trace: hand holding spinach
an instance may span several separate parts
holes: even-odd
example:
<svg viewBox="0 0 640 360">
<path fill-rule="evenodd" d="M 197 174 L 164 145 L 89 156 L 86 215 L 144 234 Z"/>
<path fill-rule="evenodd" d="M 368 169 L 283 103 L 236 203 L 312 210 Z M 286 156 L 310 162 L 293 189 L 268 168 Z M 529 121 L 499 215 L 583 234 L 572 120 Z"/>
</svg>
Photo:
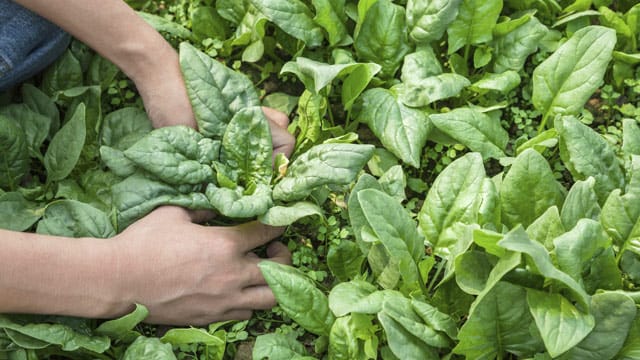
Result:
<svg viewBox="0 0 640 360">
<path fill-rule="evenodd" d="M 177 207 L 160 207 L 113 238 L 114 265 L 115 277 L 120 284 L 119 291 L 112 293 L 119 303 L 115 315 L 127 313 L 133 303 L 143 303 L 149 310 L 148 323 L 202 325 L 217 321 L 232 319 L 249 319 L 253 309 L 269 309 L 275 305 L 275 300 L 257 265 L 262 260 L 250 251 L 255 248 L 267 243 L 282 233 L 283 229 L 253 222 L 231 227 L 220 227 L 202 226 L 192 222 L 202 220 L 202 213 L 193 212 Z M 286 246 L 275 241 L 266 248 L 269 259 L 281 263 L 289 263 L 291 256 Z"/>
</svg>

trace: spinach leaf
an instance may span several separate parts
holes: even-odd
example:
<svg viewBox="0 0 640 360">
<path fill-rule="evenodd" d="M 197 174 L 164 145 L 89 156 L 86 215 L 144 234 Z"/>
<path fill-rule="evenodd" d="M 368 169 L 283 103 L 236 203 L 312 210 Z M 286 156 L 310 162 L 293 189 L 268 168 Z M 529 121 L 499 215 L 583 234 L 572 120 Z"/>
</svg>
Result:
<svg viewBox="0 0 640 360">
<path fill-rule="evenodd" d="M 0 116 L 4 115 L 8 118 L 13 120 L 15 124 L 21 127 L 26 137 L 26 139 L 29 150 L 33 157 L 39 157 L 42 145 L 49 135 L 51 122 L 46 116 L 34 111 L 26 104 L 12 104 L 2 108 L 0 108 Z"/>
<path fill-rule="evenodd" d="M 519 224 L 528 227 L 551 206 L 562 206 L 564 195 L 561 190 L 561 186 L 555 179 L 552 171 L 545 158 L 533 149 L 527 149 L 517 157 L 504 178 L 500 191 L 500 199 L 502 207 L 502 219 L 505 225 L 512 228 Z"/>
<path fill-rule="evenodd" d="M 266 213 L 259 216 L 258 220 L 264 224 L 275 226 L 284 226 L 292 224 L 302 218 L 309 216 L 317 215 L 321 217 L 325 214 L 318 205 L 308 202 L 297 202 L 289 206 L 274 206 L 269 208 Z"/>
<path fill-rule="evenodd" d="M 255 188 L 252 192 L 245 194 L 244 188 L 240 186 L 233 190 L 226 188 L 219 188 L 210 183 L 206 190 L 206 195 L 211 205 L 223 215 L 234 218 L 247 218 L 264 215 L 272 205 L 271 190 L 269 186 L 264 184 L 257 184 Z"/>
<path fill-rule="evenodd" d="M 499 119 L 491 117 L 472 108 L 461 107 L 446 113 L 429 115 L 429 118 L 433 123 L 436 128 L 474 151 L 481 153 L 484 158 L 500 158 L 505 156 L 504 151 L 508 141 L 508 134 L 501 126 Z"/>
<path fill-rule="evenodd" d="M 553 245 L 552 241 L 566 231 L 561 219 L 561 217 L 557 206 L 553 206 L 549 208 L 532 223 L 526 229 L 527 235 L 532 239 L 545 246 L 547 250 L 553 250 Z"/>
<path fill-rule="evenodd" d="M 622 148 L 623 152 L 627 155 L 640 155 L 640 128 L 636 120 L 625 118 L 623 121 L 623 141 Z"/>
<path fill-rule="evenodd" d="M 334 143 L 316 145 L 293 161 L 283 179 L 273 187 L 273 200 L 291 201 L 300 200 L 307 196 L 315 189 L 321 186 L 330 184 L 345 185 L 355 180 L 358 173 L 373 154 L 373 145 L 362 145 Z"/>
<path fill-rule="evenodd" d="M 325 294 L 318 290 L 311 280 L 298 270 L 292 267 L 269 261 L 263 261 L 258 263 L 263 275 L 274 294 L 278 303 L 282 310 L 302 327 L 308 331 L 318 335 L 329 335 L 335 318 L 329 309 L 328 300 Z"/>
<path fill-rule="evenodd" d="M 170 360 L 177 360 L 171 345 L 161 342 L 159 338 L 151 338 L 143 336 L 139 336 L 126 350 L 122 356 L 122 360 L 153 360 L 157 359 Z"/>
<path fill-rule="evenodd" d="M 569 191 L 562 207 L 561 214 L 562 223 L 566 229 L 570 229 L 574 227 L 580 219 L 590 219 L 597 220 L 599 217 L 601 209 L 598 203 L 598 199 L 595 190 L 595 180 L 592 176 L 583 181 L 580 180 L 576 181 Z"/>
<path fill-rule="evenodd" d="M 377 0 L 367 11 L 359 31 L 354 41 L 354 47 L 359 58 L 365 61 L 376 63 L 382 66 L 381 75 L 385 77 L 392 77 L 398 69 L 403 58 L 410 50 L 410 46 L 407 38 L 404 7 L 394 4 L 389 0 Z"/>
<path fill-rule="evenodd" d="M 539 45 L 540 40 L 548 33 L 548 29 L 536 17 L 531 17 L 527 22 L 504 34 L 500 34 L 494 38 L 492 43 L 494 50 L 494 63 L 493 68 L 496 73 L 501 73 L 508 70 L 519 71 L 524 67 L 525 62 L 529 55 L 535 52 Z"/>
<path fill-rule="evenodd" d="M 11 189 L 15 189 L 21 179 L 28 172 L 30 165 L 29 155 L 27 149 L 27 144 L 26 137 L 22 129 L 15 124 L 12 120 L 0 115 L 0 151 L 3 155 L 0 159 L 0 187 Z"/>
<path fill-rule="evenodd" d="M 187 43 L 181 43 L 180 48 L 180 63 L 188 92 L 200 132 L 205 136 L 222 138 L 227 125 L 235 113 L 246 107 L 259 106 L 260 104 L 252 82 L 243 75 L 233 71 L 209 56 L 201 52 Z"/>
<path fill-rule="evenodd" d="M 365 342 L 371 342 L 373 337 L 377 340 L 374 333 L 373 334 L 371 321 L 369 316 L 357 314 L 354 314 L 336 319 L 331 329 L 329 340 L 328 356 L 333 359 L 369 359 L 378 355 L 373 353 L 370 349 L 368 355 L 366 350 L 371 348 L 371 344 L 368 348 Z"/>
<path fill-rule="evenodd" d="M 123 316 L 119 318 L 103 322 L 95 330 L 96 334 L 103 335 L 125 342 L 133 342 L 141 334 L 137 331 L 133 329 L 144 320 L 148 315 L 148 311 L 146 307 L 137 303 L 135 310 L 129 314 Z"/>
<path fill-rule="evenodd" d="M 437 101 L 457 96 L 466 87 L 470 85 L 470 81 L 465 77 L 461 75 L 450 73 L 444 73 L 417 80 L 414 80 L 406 84 L 401 85 L 399 91 L 399 98 L 405 105 L 413 107 L 425 107 Z"/>
<path fill-rule="evenodd" d="M 349 44 L 353 41 L 351 38 L 346 24 L 347 18 L 345 11 L 346 0 L 313 0 L 312 2 L 316 10 L 316 16 L 314 17 L 314 21 L 321 26 L 327 33 L 330 46 L 343 45 Z"/>
<path fill-rule="evenodd" d="M 70 50 L 67 50 L 59 59 L 44 72 L 42 84 L 41 88 L 48 96 L 52 97 L 59 92 L 76 87 L 82 86 L 83 78 L 83 72 L 82 67 L 79 61 Z"/>
<path fill-rule="evenodd" d="M 502 0 L 492 0 L 488 1 L 474 0 L 462 0 L 457 17 L 447 28 L 449 46 L 448 53 L 452 54 L 464 46 L 486 43 L 492 40 L 492 33 L 503 6 Z"/>
<path fill-rule="evenodd" d="M 456 160 L 444 169 L 436 179 L 427 194 L 423 205 L 418 215 L 419 225 L 427 240 L 436 246 L 443 231 L 457 222 L 472 224 L 476 222 L 478 209 L 480 205 L 478 196 L 485 177 L 485 171 L 481 156 L 477 153 L 470 153 Z"/>
<path fill-rule="evenodd" d="M 184 126 L 176 126 L 172 127 L 165 127 L 154 130 L 123 152 L 125 156 L 140 168 L 147 171 L 166 183 L 175 185 L 188 184 L 196 185 L 213 181 L 213 171 L 211 167 L 199 162 L 200 156 L 199 141 L 204 137 L 194 129 Z"/>
<path fill-rule="evenodd" d="M 46 117 L 49 121 L 49 136 L 53 136 L 59 129 L 60 125 L 60 114 L 53 99 L 48 96 L 42 91 L 33 85 L 26 83 L 21 88 L 22 99 L 27 106 L 32 110 Z"/>
<path fill-rule="evenodd" d="M 560 269 L 572 277 L 578 282 L 582 282 L 583 273 L 587 273 L 588 267 L 593 258 L 603 250 L 611 246 L 610 241 L 599 222 L 589 219 L 582 219 L 577 222 L 575 227 L 571 230 L 558 237 L 553 241 L 555 248 L 556 261 Z"/>
<path fill-rule="evenodd" d="M 407 15 L 407 23 L 411 39 L 417 43 L 423 43 L 432 42 L 441 39 L 445 31 L 458 14 L 458 8 L 463 0 L 437 0 L 431 1 L 409 0 L 406 7 Z"/>
<path fill-rule="evenodd" d="M 362 110 L 358 117 L 358 121 L 366 123 L 373 132 L 381 141 L 384 146 L 396 156 L 415 168 L 419 168 L 421 154 L 431 128 L 431 124 L 426 114 L 419 110 L 410 108 L 401 103 L 391 91 L 379 88 L 366 91 L 362 96 Z"/>
<path fill-rule="evenodd" d="M 342 240 L 339 245 L 330 248 L 327 254 L 327 265 L 331 271 L 331 272 L 338 280 L 345 281 L 358 277 L 361 273 L 363 264 L 366 258 L 356 243 L 352 241 Z"/>
<path fill-rule="evenodd" d="M 268 18 L 272 22 L 285 32 L 294 37 L 305 42 L 308 46 L 313 47 L 321 45 L 323 38 L 322 28 L 314 22 L 313 15 L 310 10 L 301 0 L 249 0 L 249 2 Z"/>
<path fill-rule="evenodd" d="M 23 231 L 27 230 L 41 218 L 42 214 L 42 209 L 36 204 L 26 200 L 20 192 L 9 192 L 4 194 L 0 193 L 0 228 L 16 231 Z"/>
<path fill-rule="evenodd" d="M 101 132 L 101 144 L 116 148 L 120 150 L 126 150 L 127 146 L 121 141 L 132 134 L 146 134 L 152 131 L 152 125 L 145 111 L 134 107 L 126 107 L 113 111 L 105 116 Z"/>
<path fill-rule="evenodd" d="M 87 204 L 73 200 L 62 200 L 51 203 L 46 207 L 42 220 L 38 223 L 37 232 L 43 234 L 71 237 L 83 237 L 106 238 L 112 237 L 116 234 L 115 230 L 107 214 Z"/>
<path fill-rule="evenodd" d="M 611 145 L 601 136 L 587 126 L 579 122 L 575 117 L 569 116 L 557 120 L 555 125 L 560 138 L 560 155 L 563 162 L 576 180 L 585 180 L 589 177 L 595 178 L 594 190 L 600 202 L 604 201 L 607 196 L 612 190 L 624 187 L 624 176 L 619 162 Z"/>
<path fill-rule="evenodd" d="M 84 104 L 80 104 L 67 122 L 56 134 L 51 141 L 44 157 L 44 164 L 48 174 L 48 181 L 58 181 L 67 177 L 75 167 L 79 159 L 85 143 L 86 134 L 85 115 L 85 108 Z"/>
<path fill-rule="evenodd" d="M 252 353 L 253 358 L 260 359 L 266 358 L 274 360 L 310 360 L 314 358 L 307 356 L 307 352 L 303 344 L 297 341 L 291 334 L 273 333 L 257 336 Z"/>
<path fill-rule="evenodd" d="M 535 69 L 533 73 L 533 89 L 532 100 L 534 107 L 543 114 L 543 121 L 540 128 L 544 128 L 546 119 L 551 118 L 556 114 L 571 115 L 579 114 L 585 103 L 601 84 L 616 42 L 615 31 L 601 26 L 589 26 L 575 32 L 572 37 L 555 52 Z"/>
</svg>

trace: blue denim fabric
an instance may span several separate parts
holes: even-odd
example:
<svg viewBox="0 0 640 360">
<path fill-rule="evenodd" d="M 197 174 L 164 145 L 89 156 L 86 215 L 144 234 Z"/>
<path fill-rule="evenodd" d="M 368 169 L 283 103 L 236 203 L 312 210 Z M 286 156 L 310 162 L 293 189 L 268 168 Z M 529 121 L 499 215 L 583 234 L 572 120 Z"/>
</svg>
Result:
<svg viewBox="0 0 640 360">
<path fill-rule="evenodd" d="M 58 27 L 34 13 L 9 0 L 0 0 L 0 92 L 4 91 L 37 74 L 63 54 L 70 41 L 70 36 Z"/>
</svg>

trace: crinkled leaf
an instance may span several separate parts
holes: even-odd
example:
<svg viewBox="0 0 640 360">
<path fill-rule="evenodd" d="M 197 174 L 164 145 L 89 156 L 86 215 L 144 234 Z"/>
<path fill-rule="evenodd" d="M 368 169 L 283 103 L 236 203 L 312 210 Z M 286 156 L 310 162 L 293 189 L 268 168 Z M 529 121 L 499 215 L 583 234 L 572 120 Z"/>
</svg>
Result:
<svg viewBox="0 0 640 360">
<path fill-rule="evenodd" d="M 633 119 L 626 118 L 622 120 L 623 124 L 623 139 L 622 148 L 623 152 L 627 155 L 640 155 L 640 128 L 637 121 Z"/>
<path fill-rule="evenodd" d="M 421 46 L 414 52 L 405 56 L 401 73 L 401 79 L 403 83 L 408 84 L 418 83 L 422 80 L 434 76 L 439 75 L 443 73 L 442 65 L 435 52 L 431 46 Z"/>
<path fill-rule="evenodd" d="M 509 136 L 507 132 L 501 126 L 499 119 L 491 117 L 477 110 L 471 108 L 461 107 L 447 113 L 435 114 L 428 116 L 436 128 L 474 151 L 481 153 L 484 158 L 499 158 L 504 156 L 504 150 L 507 144 Z"/>
<path fill-rule="evenodd" d="M 504 34 L 501 34 L 495 37 L 492 43 L 494 48 L 494 72 L 499 73 L 507 70 L 520 71 L 524 66 L 527 57 L 536 51 L 542 38 L 548 33 L 548 28 L 533 16 L 527 22 Z"/>
<path fill-rule="evenodd" d="M 437 244 L 442 231 L 457 222 L 469 224 L 475 223 L 477 219 L 477 212 L 480 204 L 478 194 L 482 186 L 483 180 L 486 176 L 481 156 L 477 153 L 470 153 L 456 160 L 446 167 L 438 176 L 429 190 L 424 203 L 418 215 L 419 225 L 428 242 Z"/>
<path fill-rule="evenodd" d="M 271 190 L 268 185 L 262 184 L 258 184 L 255 190 L 250 194 L 244 194 L 244 190 L 241 186 L 234 190 L 226 188 L 219 188 L 212 184 L 206 188 L 206 195 L 212 206 L 222 214 L 229 217 L 238 218 L 249 218 L 265 214 L 272 204 L 271 195 Z"/>
<path fill-rule="evenodd" d="M 454 21 L 447 27 L 448 39 L 449 44 L 448 53 L 452 54 L 461 48 L 468 45 L 475 45 L 488 42 L 492 40 L 492 33 L 503 6 L 502 0 L 492 0 L 488 1 L 476 0 L 463 0 L 459 7 L 458 14 Z"/>
<path fill-rule="evenodd" d="M 571 302 L 561 295 L 556 293 L 548 293 L 531 289 L 527 289 L 527 302 L 541 336 L 547 350 L 552 357 L 555 357 L 570 349 L 579 343 L 594 329 L 595 323 L 594 317 L 590 314 L 581 312 L 576 309 Z"/>
<path fill-rule="evenodd" d="M 167 183 L 176 185 L 187 184 L 199 184 L 209 182 L 213 179 L 213 171 L 211 167 L 198 161 L 200 152 L 198 142 L 204 137 L 192 128 L 184 126 L 175 126 L 156 129 L 124 151 L 125 156 L 139 167 Z"/>
<path fill-rule="evenodd" d="M 10 189 L 14 188 L 29 169 L 29 155 L 27 145 L 26 137 L 23 131 L 12 120 L 0 115 L 0 152 L 2 155 L 0 158 L 0 187 L 6 187 Z"/>
<path fill-rule="evenodd" d="M 306 330 L 315 334 L 328 336 L 335 318 L 329 309 L 328 300 L 325 294 L 320 291 L 311 280 L 298 270 L 292 267 L 269 261 L 261 261 L 259 266 L 266 281 L 273 292 L 278 303 L 282 310 L 298 324 Z"/>
<path fill-rule="evenodd" d="M 512 228 L 519 224 L 528 227 L 551 206 L 561 206 L 565 197 L 561 190 L 561 186 L 555 179 L 552 171 L 545 158 L 533 149 L 527 149 L 517 157 L 504 178 L 500 191 L 500 196 L 502 208 L 502 219 L 505 225 Z"/>
<path fill-rule="evenodd" d="M 151 338 L 143 336 L 139 336 L 126 350 L 122 356 L 122 360 L 177 360 L 171 345 L 161 342 L 159 338 Z"/>
<path fill-rule="evenodd" d="M 610 192 L 615 189 L 622 189 L 624 185 L 624 175 L 614 149 L 608 141 L 592 129 L 582 123 L 574 117 L 565 117 L 556 121 L 555 126 L 560 138 L 560 155 L 563 162 L 575 180 L 585 180 L 589 177 L 595 178 L 594 189 L 600 202 L 604 201 Z"/>
<path fill-rule="evenodd" d="M 246 107 L 259 106 L 259 99 L 252 82 L 245 76 L 230 69 L 216 60 L 201 52 L 191 45 L 183 42 L 180 46 L 180 63 L 188 92 L 200 132 L 206 137 L 222 137 L 226 127 L 235 113 Z"/>
<path fill-rule="evenodd" d="M 341 281 L 347 281 L 356 277 L 362 273 L 362 265 L 366 258 L 356 243 L 352 241 L 342 240 L 339 245 L 335 245 L 330 247 L 328 252 L 326 261 L 329 268 L 334 276 Z"/>
<path fill-rule="evenodd" d="M 321 186 L 331 184 L 344 185 L 354 181 L 357 175 L 373 154 L 373 145 L 346 144 L 342 143 L 316 145 L 293 161 L 289 166 L 286 174 L 282 180 L 276 184 L 273 190 L 273 200 L 292 201 L 299 200 L 307 196 L 315 189 Z"/>
<path fill-rule="evenodd" d="M 458 8 L 463 0 L 435 0 L 431 1 L 415 0 L 409 0 L 407 3 L 407 24 L 409 28 L 409 35 L 416 43 L 431 42 L 441 38 L 451 22 L 455 19 L 458 14 Z"/>
<path fill-rule="evenodd" d="M 23 231 L 27 230 L 41 218 L 42 212 L 38 205 L 25 199 L 21 193 L 17 192 L 7 192 L 9 193 L 0 194 L 0 228 L 16 231 Z"/>
<path fill-rule="evenodd" d="M 313 0 L 312 2 L 316 10 L 315 22 L 321 26 L 327 33 L 330 46 L 349 44 L 352 40 L 349 34 L 346 24 L 347 17 L 345 11 L 345 0 Z"/>
<path fill-rule="evenodd" d="M 394 75 L 404 57 L 410 50 L 407 35 L 405 19 L 405 12 L 404 8 L 398 5 L 394 4 L 389 0 L 378 0 L 369 8 L 363 21 L 359 31 L 354 41 L 354 47 L 359 58 L 365 61 L 376 63 L 382 66 L 381 74 L 386 77 L 390 77 Z"/>
<path fill-rule="evenodd" d="M 288 206 L 274 206 L 269 208 L 267 212 L 258 217 L 263 224 L 274 226 L 284 226 L 289 225 L 304 217 L 316 215 L 321 217 L 325 214 L 320 207 L 313 203 L 309 202 L 297 202 Z"/>
<path fill-rule="evenodd" d="M 471 84 L 467 78 L 461 75 L 452 73 L 444 73 L 413 81 L 407 84 L 403 84 L 400 93 L 399 99 L 406 105 L 412 107 L 425 107 L 437 101 L 453 97 L 458 96 L 463 89 Z"/>
<path fill-rule="evenodd" d="M 426 114 L 420 110 L 407 107 L 398 100 L 391 91 L 380 88 L 376 88 L 366 91 L 362 96 L 362 110 L 358 118 L 359 122 L 366 123 L 386 148 L 409 165 L 418 168 L 423 149 L 431 128 L 431 124 Z"/>
<path fill-rule="evenodd" d="M 586 102 L 602 83 L 605 71 L 612 56 L 612 52 L 616 42 L 615 30 L 599 26 L 589 26 L 575 32 L 572 37 L 534 70 L 533 75 L 533 87 L 532 102 L 536 109 L 542 113 L 545 119 L 557 114 L 569 115 L 574 114 L 579 114 Z"/>
<path fill-rule="evenodd" d="M 83 237 L 106 238 L 112 237 L 116 234 L 115 230 L 107 214 L 85 203 L 73 200 L 62 200 L 51 203 L 47 206 L 41 221 L 38 223 L 37 232 L 41 234 L 46 234 L 70 237 Z"/>
<path fill-rule="evenodd" d="M 308 47 L 315 47 L 321 45 L 323 38 L 322 28 L 315 23 L 313 14 L 307 6 L 300 0 L 250 0 L 250 3 L 254 6 L 272 22 L 285 32 L 294 37 L 305 42 Z"/>
<path fill-rule="evenodd" d="M 137 133 L 146 134 L 152 130 L 152 125 L 145 111 L 134 107 L 126 107 L 114 111 L 106 115 L 104 118 L 101 134 L 101 144 L 107 146 L 116 147 L 120 150 L 125 150 L 126 148 L 121 147 L 121 140 L 133 133 Z"/>
<path fill-rule="evenodd" d="M 623 347 L 617 355 L 617 359 L 622 360 L 635 360 L 640 359 L 640 316 L 636 315 L 636 316 L 633 320 Z"/>
<path fill-rule="evenodd" d="M 83 74 L 82 67 L 79 61 L 70 50 L 67 50 L 59 59 L 44 72 L 42 85 L 41 88 L 47 95 L 52 96 L 59 92 L 76 87 L 82 86 L 83 78 Z"/>
<path fill-rule="evenodd" d="M 40 154 L 40 149 L 45 140 L 49 135 L 50 132 L 51 120 L 47 117 L 33 110 L 27 104 L 12 104 L 0 109 L 0 116 L 5 116 L 10 119 L 23 130 L 27 144 L 31 154 Z"/>
<path fill-rule="evenodd" d="M 363 360 L 368 359 L 364 347 L 364 341 L 369 340 L 374 334 L 368 334 L 368 338 L 363 339 L 367 331 L 371 332 L 371 320 L 361 321 L 367 316 L 349 315 L 337 319 L 333 324 L 329 338 L 329 343 L 328 354 L 329 358 L 337 360 Z"/>
</svg>

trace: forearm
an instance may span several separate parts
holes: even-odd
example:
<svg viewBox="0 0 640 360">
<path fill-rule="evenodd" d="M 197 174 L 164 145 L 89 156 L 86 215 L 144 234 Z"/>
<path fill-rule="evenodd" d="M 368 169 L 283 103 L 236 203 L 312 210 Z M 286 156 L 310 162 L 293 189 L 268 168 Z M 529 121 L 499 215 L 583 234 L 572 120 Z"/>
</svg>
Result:
<svg viewBox="0 0 640 360">
<path fill-rule="evenodd" d="M 113 316 L 127 309 L 119 309 L 122 305 L 113 300 L 116 296 L 116 281 L 110 277 L 109 269 L 113 270 L 118 266 L 116 257 L 110 256 L 108 243 L 109 239 L 76 239 L 35 234 L 14 232 L 0 229 L 0 313 L 36 313 L 81 316 L 97 318 Z"/>
<path fill-rule="evenodd" d="M 163 37 L 140 17 L 123 0 L 13 0 L 53 22 L 118 66 L 125 74 L 133 80 L 141 93 L 151 119 L 156 127 L 178 124 L 197 127 L 183 82 L 177 53 Z"/>
</svg>

